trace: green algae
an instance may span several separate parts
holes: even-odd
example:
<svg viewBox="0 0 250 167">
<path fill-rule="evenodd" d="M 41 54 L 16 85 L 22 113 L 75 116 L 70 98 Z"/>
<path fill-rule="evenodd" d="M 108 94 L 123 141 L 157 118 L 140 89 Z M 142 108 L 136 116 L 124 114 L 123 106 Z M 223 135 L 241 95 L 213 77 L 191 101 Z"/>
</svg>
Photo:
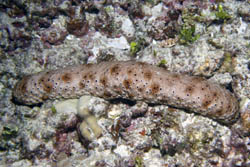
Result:
<svg viewBox="0 0 250 167">
<path fill-rule="evenodd" d="M 130 54 L 131 56 L 135 56 L 139 51 L 143 49 L 143 48 L 146 44 L 146 43 L 144 38 L 140 38 L 136 40 L 131 42 L 130 43 Z"/>
<path fill-rule="evenodd" d="M 158 64 L 159 67 L 164 67 L 167 63 L 168 62 L 164 59 L 162 59 Z"/>
<path fill-rule="evenodd" d="M 233 61 L 232 59 L 233 55 L 229 52 L 225 52 L 224 54 L 223 61 L 222 65 L 220 69 L 220 72 L 227 72 L 232 73 L 234 70 L 233 65 Z"/>
<path fill-rule="evenodd" d="M 139 50 L 139 46 L 137 42 L 133 41 L 130 43 L 130 51 L 131 55 L 135 55 Z"/>
<path fill-rule="evenodd" d="M 135 158 L 136 167 L 143 167 L 144 165 L 143 166 L 143 161 L 142 157 L 138 156 Z"/>
<path fill-rule="evenodd" d="M 216 19 L 216 20 L 225 22 L 227 20 L 231 19 L 231 16 L 224 10 L 222 5 L 218 5 L 217 10 L 215 13 Z"/>
<path fill-rule="evenodd" d="M 195 34 L 195 25 L 191 25 L 190 27 L 187 27 L 184 25 L 181 30 L 180 33 L 180 43 L 183 44 L 187 44 L 192 43 L 198 39 L 199 39 L 200 35 L 199 34 Z"/>
<path fill-rule="evenodd" d="M 51 109 L 52 114 L 56 114 L 57 112 L 56 107 L 54 106 L 52 106 Z"/>
</svg>

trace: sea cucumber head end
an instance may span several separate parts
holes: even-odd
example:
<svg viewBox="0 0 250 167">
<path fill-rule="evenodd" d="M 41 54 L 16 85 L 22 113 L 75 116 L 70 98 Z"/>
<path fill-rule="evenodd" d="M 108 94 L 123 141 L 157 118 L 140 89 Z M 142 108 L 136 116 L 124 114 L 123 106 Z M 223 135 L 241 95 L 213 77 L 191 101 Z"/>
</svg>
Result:
<svg viewBox="0 0 250 167">
<path fill-rule="evenodd" d="M 30 81 L 31 76 L 25 76 L 23 79 L 16 83 L 16 84 L 13 91 L 13 97 L 12 101 L 17 104 L 33 105 L 38 104 L 42 102 L 42 99 L 38 98 L 39 97 L 34 98 L 30 97 L 30 92 L 34 91 L 32 90 L 28 90 L 30 89 L 28 84 Z"/>
</svg>

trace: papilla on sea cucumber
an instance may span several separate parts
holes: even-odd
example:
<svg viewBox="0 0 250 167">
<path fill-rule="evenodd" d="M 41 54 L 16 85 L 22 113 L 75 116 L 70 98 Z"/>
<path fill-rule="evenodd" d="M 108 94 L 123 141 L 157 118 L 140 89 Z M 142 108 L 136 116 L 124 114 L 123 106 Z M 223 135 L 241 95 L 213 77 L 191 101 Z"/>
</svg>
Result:
<svg viewBox="0 0 250 167">
<path fill-rule="evenodd" d="M 116 62 L 102 62 L 98 64 L 90 64 L 67 67 L 67 68 L 43 72 L 27 76 L 17 83 L 14 89 L 13 94 L 14 98 L 19 102 L 29 105 L 40 103 L 48 99 L 69 98 L 75 98 L 84 95 L 92 95 L 106 99 L 123 98 L 134 100 L 143 101 L 150 103 L 164 104 L 179 108 L 185 109 L 213 119 L 225 124 L 231 124 L 237 119 L 238 115 L 239 105 L 237 99 L 231 92 L 219 85 L 206 80 L 200 77 L 174 73 L 172 73 L 162 68 L 141 62 L 124 61 L 124 62 L 114 61 Z"/>
</svg>

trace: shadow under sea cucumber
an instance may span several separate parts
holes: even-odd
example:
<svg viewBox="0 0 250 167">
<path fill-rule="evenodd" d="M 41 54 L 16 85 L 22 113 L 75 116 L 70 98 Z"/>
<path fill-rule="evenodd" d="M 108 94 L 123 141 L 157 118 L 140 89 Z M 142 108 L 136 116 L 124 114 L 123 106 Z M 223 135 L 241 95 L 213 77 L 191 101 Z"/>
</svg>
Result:
<svg viewBox="0 0 250 167">
<path fill-rule="evenodd" d="M 18 102 L 29 105 L 40 103 L 48 99 L 69 98 L 75 98 L 84 95 L 90 95 L 100 97 L 106 99 L 124 98 L 126 99 L 144 101 L 148 103 L 153 103 L 170 105 L 178 108 L 182 108 L 216 120 L 222 123 L 229 124 L 233 123 L 238 117 L 239 104 L 235 96 L 229 91 L 223 87 L 215 83 L 213 83 L 201 77 L 172 73 L 162 68 L 141 62 L 124 61 L 124 62 L 114 61 L 116 62 L 102 62 L 98 64 L 88 64 L 76 66 L 72 66 L 62 69 L 54 70 L 46 72 L 42 72 L 25 77 L 20 81 L 16 85 L 13 92 L 13 96 Z"/>
</svg>

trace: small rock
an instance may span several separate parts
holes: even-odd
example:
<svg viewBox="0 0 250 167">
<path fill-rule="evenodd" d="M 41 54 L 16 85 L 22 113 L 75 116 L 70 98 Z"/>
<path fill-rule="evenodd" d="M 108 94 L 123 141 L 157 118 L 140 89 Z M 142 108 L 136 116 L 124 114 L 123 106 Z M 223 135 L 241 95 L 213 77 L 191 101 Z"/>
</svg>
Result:
<svg viewBox="0 0 250 167">
<path fill-rule="evenodd" d="M 55 103 L 55 108 L 57 112 L 62 113 L 68 114 L 72 113 L 76 114 L 77 112 L 77 104 L 78 100 L 76 99 L 72 99 L 64 101 L 63 101 L 56 104 Z"/>
<path fill-rule="evenodd" d="M 77 109 L 77 113 L 80 118 L 85 119 L 83 118 L 89 115 L 89 107 L 88 109 L 91 98 L 91 96 L 83 96 L 78 100 Z"/>
<path fill-rule="evenodd" d="M 128 37 L 133 37 L 135 32 L 135 31 L 132 21 L 128 18 L 124 20 L 121 28 L 124 34 Z"/>
</svg>

